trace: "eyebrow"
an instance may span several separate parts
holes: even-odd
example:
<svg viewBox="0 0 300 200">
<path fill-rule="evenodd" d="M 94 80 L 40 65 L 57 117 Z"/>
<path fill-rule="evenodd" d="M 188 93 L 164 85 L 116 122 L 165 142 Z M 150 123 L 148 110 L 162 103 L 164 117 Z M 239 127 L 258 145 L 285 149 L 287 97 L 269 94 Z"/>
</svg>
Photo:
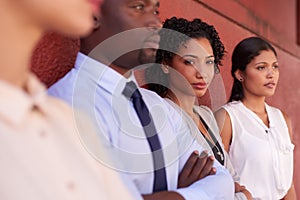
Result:
<svg viewBox="0 0 300 200">
<path fill-rule="evenodd" d="M 264 61 L 256 63 L 255 64 L 255 65 L 264 64 L 269 64 L 266 62 L 262 62 Z M 276 61 L 271 64 L 279 63 L 278 62 L 278 61 Z"/>
<path fill-rule="evenodd" d="M 160 7 L 160 2 L 159 0 L 156 4 L 156 7 Z"/>
<path fill-rule="evenodd" d="M 187 54 L 182 56 L 183 57 L 190 57 L 197 58 L 199 57 L 191 54 Z M 210 58 L 214 58 L 214 56 L 212 55 L 207 56 L 205 57 L 206 59 Z"/>
</svg>

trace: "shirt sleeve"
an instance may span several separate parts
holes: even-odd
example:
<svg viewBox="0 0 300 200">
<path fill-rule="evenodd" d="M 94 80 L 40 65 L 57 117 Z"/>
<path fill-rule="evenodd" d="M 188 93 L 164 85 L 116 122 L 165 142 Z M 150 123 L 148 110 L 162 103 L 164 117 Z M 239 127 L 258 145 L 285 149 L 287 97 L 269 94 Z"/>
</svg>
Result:
<svg viewBox="0 0 300 200">
<path fill-rule="evenodd" d="M 177 190 L 176 191 L 180 194 L 187 200 L 194 200 L 199 199 L 204 200 L 208 199 L 210 200 L 214 199 L 218 200 L 223 199 L 234 199 L 234 185 L 232 177 L 226 168 L 225 168 L 216 160 L 215 159 L 214 166 L 217 171 L 215 175 L 211 175 L 204 178 L 185 188 L 181 188 Z M 195 145 L 191 145 L 191 150 L 195 150 L 198 149 L 200 153 L 201 151 L 202 147 Z M 185 158 L 184 163 L 186 160 Z"/>
</svg>

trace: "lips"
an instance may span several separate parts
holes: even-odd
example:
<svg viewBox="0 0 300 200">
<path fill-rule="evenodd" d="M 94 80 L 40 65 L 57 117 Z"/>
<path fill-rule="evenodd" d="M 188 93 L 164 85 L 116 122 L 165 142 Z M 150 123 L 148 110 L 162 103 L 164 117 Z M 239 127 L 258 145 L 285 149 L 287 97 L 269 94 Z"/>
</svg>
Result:
<svg viewBox="0 0 300 200">
<path fill-rule="evenodd" d="M 145 40 L 143 44 L 143 48 L 145 48 L 158 49 L 159 47 L 160 36 L 158 34 L 154 34 L 152 35 Z"/>
<path fill-rule="evenodd" d="M 207 88 L 207 83 L 203 82 L 198 82 L 200 83 L 195 83 L 191 84 L 194 88 L 202 90 L 203 89 Z"/>
<path fill-rule="evenodd" d="M 268 82 L 270 83 L 264 84 L 265 87 L 270 88 L 271 88 L 271 89 L 275 87 L 277 85 L 273 82 Z"/>
</svg>

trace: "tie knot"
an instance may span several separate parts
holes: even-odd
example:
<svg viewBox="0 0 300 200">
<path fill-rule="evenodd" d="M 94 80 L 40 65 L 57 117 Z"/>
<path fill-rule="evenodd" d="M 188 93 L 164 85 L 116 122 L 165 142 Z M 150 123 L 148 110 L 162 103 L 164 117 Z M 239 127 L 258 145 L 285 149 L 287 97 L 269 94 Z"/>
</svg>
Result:
<svg viewBox="0 0 300 200">
<path fill-rule="evenodd" d="M 127 82 L 125 87 L 123 91 L 123 95 L 124 95 L 128 98 L 141 98 L 141 95 L 138 89 L 136 84 L 132 81 L 128 82 Z"/>
</svg>

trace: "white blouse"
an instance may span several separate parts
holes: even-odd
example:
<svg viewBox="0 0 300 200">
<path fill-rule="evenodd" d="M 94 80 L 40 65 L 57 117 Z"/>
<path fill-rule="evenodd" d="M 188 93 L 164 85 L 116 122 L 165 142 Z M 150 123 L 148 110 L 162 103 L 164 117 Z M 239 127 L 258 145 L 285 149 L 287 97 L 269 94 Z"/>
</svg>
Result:
<svg viewBox="0 0 300 200">
<path fill-rule="evenodd" d="M 230 146 L 229 155 L 231 161 L 236 171 L 240 176 L 240 183 L 246 187 L 252 194 L 254 199 L 267 200 L 265 199 L 276 200 L 284 197 L 291 186 L 293 175 L 293 152 L 294 146 L 291 142 L 287 125 L 282 112 L 278 109 L 265 104 L 269 120 L 269 127 L 266 126 L 260 118 L 240 101 L 239 101 L 229 103 L 223 107 L 228 113 L 230 117 L 232 126 L 232 141 Z"/>
</svg>

